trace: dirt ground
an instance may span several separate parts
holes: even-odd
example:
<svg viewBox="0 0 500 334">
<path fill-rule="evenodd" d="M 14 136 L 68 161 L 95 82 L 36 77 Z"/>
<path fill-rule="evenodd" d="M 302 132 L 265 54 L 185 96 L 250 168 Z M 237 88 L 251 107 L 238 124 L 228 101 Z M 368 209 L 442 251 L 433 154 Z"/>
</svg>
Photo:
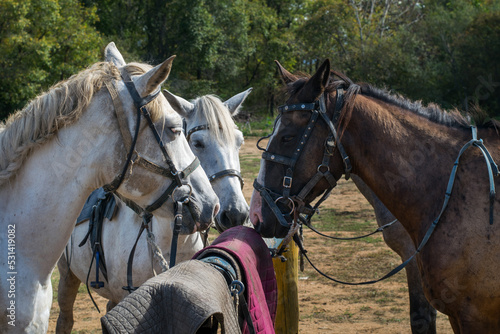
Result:
<svg viewBox="0 0 500 334">
<path fill-rule="evenodd" d="M 344 286 L 329 281 L 315 273 L 312 267 L 306 263 L 304 272 L 299 272 L 300 333 L 337 333 L 341 334 L 360 333 L 411 333 L 410 329 L 408 291 L 404 271 L 391 278 L 373 285 L 357 286 Z M 311 260 L 319 266 L 323 271 L 343 280 L 352 281 L 371 280 L 382 276 L 400 263 L 401 259 L 385 245 L 380 235 L 363 241 L 328 241 L 306 230 L 304 234 L 305 246 L 308 250 Z M 351 181 L 341 181 L 323 207 L 333 209 L 339 221 L 347 220 L 356 226 L 362 226 L 362 231 L 343 231 L 341 223 L 330 231 L 341 235 L 360 235 L 375 229 L 376 225 L 373 211 L 368 203 L 360 194 Z M 84 289 L 81 288 L 74 307 L 75 321 L 73 333 L 100 333 L 100 318 L 103 314 L 96 311 Z M 258 161 L 260 154 L 255 145 L 257 138 L 250 137 L 245 139 L 245 144 L 240 153 L 242 165 L 253 165 L 251 170 L 242 169 L 246 184 L 244 190 L 246 198 L 250 200 L 253 179 L 258 168 Z M 452 333 L 447 317 L 438 313 L 437 328 L 438 333 Z M 49 333 L 54 333 L 59 309 L 56 300 L 54 300 L 50 320 Z M 106 301 L 95 294 L 93 294 L 101 310 L 105 310 Z"/>
</svg>

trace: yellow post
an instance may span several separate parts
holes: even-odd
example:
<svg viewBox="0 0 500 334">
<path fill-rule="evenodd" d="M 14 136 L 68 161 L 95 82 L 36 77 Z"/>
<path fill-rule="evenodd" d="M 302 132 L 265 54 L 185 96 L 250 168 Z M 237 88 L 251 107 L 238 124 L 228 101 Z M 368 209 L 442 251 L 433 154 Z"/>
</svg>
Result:
<svg viewBox="0 0 500 334">
<path fill-rule="evenodd" d="M 278 293 L 277 313 L 275 323 L 275 332 L 278 334 L 297 334 L 299 331 L 299 312 L 298 289 L 298 256 L 299 250 L 295 243 L 292 240 L 287 247 L 288 251 L 283 254 L 288 261 L 283 262 L 278 258 L 274 258 L 273 263 L 276 274 Z"/>
</svg>

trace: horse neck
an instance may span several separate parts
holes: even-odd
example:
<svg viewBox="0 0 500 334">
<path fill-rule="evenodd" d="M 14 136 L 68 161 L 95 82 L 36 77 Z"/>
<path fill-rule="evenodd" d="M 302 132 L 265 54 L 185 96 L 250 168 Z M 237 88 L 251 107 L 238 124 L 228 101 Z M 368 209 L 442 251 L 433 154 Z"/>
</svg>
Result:
<svg viewBox="0 0 500 334">
<path fill-rule="evenodd" d="M 89 123 L 93 116 L 87 114 L 87 110 L 76 123 L 60 130 L 57 136 L 32 152 L 11 182 L 0 187 L 0 211 L 10 214 L 1 218 L 2 224 L 16 224 L 16 236 L 21 240 L 30 240 L 30 246 L 24 247 L 20 251 L 31 255 L 19 256 L 26 261 L 32 261 L 36 267 L 42 267 L 40 273 L 48 275 L 62 252 L 74 227 L 75 220 L 92 190 L 103 184 L 104 172 L 108 179 L 112 171 L 116 169 L 113 165 L 114 142 L 109 138 L 119 138 L 117 133 L 109 135 L 106 131 L 112 131 L 97 124 L 109 124 L 106 119 L 101 119 L 101 123 Z M 110 155 L 107 159 L 104 152 Z M 36 251 L 32 247 L 39 247 Z"/>
<path fill-rule="evenodd" d="M 357 96 L 351 119 L 346 128 L 342 141 L 353 164 L 353 173 L 360 177 L 392 213 L 404 224 L 408 231 L 418 231 L 421 223 L 430 224 L 441 208 L 449 176 L 455 160 L 461 147 L 471 138 L 470 132 L 463 129 L 454 128 L 433 122 L 410 111 L 363 96 Z"/>
</svg>

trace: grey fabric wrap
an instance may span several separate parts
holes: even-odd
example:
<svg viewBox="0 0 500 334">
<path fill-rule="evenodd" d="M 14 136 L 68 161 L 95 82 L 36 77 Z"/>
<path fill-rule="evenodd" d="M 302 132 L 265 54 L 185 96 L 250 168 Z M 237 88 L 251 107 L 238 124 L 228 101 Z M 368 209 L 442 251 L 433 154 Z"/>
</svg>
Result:
<svg viewBox="0 0 500 334">
<path fill-rule="evenodd" d="M 197 260 L 191 260 L 178 264 L 165 272 L 147 281 L 138 289 L 124 299 L 101 319 L 103 333 L 159 333 L 168 334 L 181 333 L 186 334 L 195 333 L 210 316 L 214 316 L 221 325 L 223 334 L 241 333 L 227 284 L 223 276 L 214 268 L 210 265 Z"/>
</svg>

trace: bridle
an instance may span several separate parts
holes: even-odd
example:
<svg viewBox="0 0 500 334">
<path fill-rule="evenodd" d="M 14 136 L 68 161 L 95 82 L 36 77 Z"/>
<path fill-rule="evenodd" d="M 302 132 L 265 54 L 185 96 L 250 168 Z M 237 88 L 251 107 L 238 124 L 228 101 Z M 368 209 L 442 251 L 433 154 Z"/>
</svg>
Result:
<svg viewBox="0 0 500 334">
<path fill-rule="evenodd" d="M 133 137 L 128 131 L 127 121 L 121 100 L 118 97 L 117 91 L 113 84 L 108 83 L 106 86 L 111 97 L 115 108 L 115 114 L 118 120 L 120 130 L 125 147 L 128 148 L 128 154 L 121 173 L 116 176 L 111 182 L 102 187 L 107 192 L 116 192 L 127 174 L 128 167 L 135 164 L 155 173 L 173 179 L 172 183 L 159 198 L 145 208 L 140 208 L 143 213 L 150 213 L 162 206 L 175 191 L 179 187 L 185 184 L 181 181 L 186 178 L 201 164 L 196 156 L 191 164 L 182 171 L 177 170 L 165 147 L 160 135 L 153 122 L 150 114 L 146 106 L 158 96 L 161 90 L 159 89 L 144 98 L 141 97 L 129 75 L 123 68 L 121 74 L 122 79 L 134 102 L 135 107 L 137 108 L 137 119 Z M 153 134 L 166 162 L 169 167 L 163 167 L 140 156 L 135 149 L 141 125 L 141 114 L 146 119 L 147 123 Z M 189 196 L 182 201 L 186 204 L 189 200 Z M 136 208 L 141 207 L 135 203 Z"/>
<path fill-rule="evenodd" d="M 244 182 L 244 181 L 239 170 L 233 169 L 226 169 L 207 177 L 211 183 L 220 178 L 233 176 L 237 177 L 240 182 L 241 187 L 243 190 Z M 203 130 L 209 130 L 210 128 L 208 124 L 204 124 L 197 126 L 194 127 L 189 130 L 186 129 L 187 124 L 184 120 L 184 133 L 185 131 L 187 141 L 189 142 L 190 140 L 191 135 L 195 132 Z"/>
<path fill-rule="evenodd" d="M 199 167 L 200 163 L 197 157 L 183 171 L 178 171 L 169 155 L 147 108 L 148 104 L 155 99 L 161 92 L 160 88 L 142 99 L 128 73 L 124 68 L 120 69 L 121 77 L 134 102 L 137 112 L 137 119 L 134 134 L 130 134 L 123 106 L 114 83 L 106 83 L 106 87 L 112 99 L 121 135 L 125 146 L 128 150 L 127 158 L 121 172 L 109 183 L 103 186 L 104 190 L 115 194 L 123 200 L 125 204 L 137 213 L 143 220 L 140 230 L 130 254 L 127 267 L 127 286 L 122 288 L 130 292 L 136 289 L 132 283 L 132 266 L 136 245 L 145 228 L 150 234 L 149 227 L 152 216 L 152 212 L 160 208 L 171 197 L 175 210 L 175 218 L 170 257 L 170 267 L 175 265 L 178 236 L 182 225 L 183 204 L 188 204 L 192 193 L 192 186 L 183 181 Z M 151 204 L 143 208 L 133 201 L 129 199 L 121 197 L 116 191 L 120 186 L 128 172 L 129 167 L 135 164 L 162 176 L 172 179 L 170 186 Z M 141 116 L 144 117 L 160 149 L 168 167 L 163 167 L 140 156 L 135 149 L 141 126 Z M 178 189 L 185 185 L 189 186 L 189 195 L 178 198 L 175 196 Z"/>
<path fill-rule="evenodd" d="M 254 187 L 266 202 L 282 226 L 289 228 L 300 225 L 299 220 L 303 222 L 309 222 L 319 206 L 328 196 L 337 183 L 335 177 L 331 174 L 329 164 L 336 148 L 338 149 L 343 161 L 345 176 L 348 180 L 352 167 L 350 160 L 339 138 L 336 128 L 344 103 L 344 91 L 340 86 L 336 91 L 335 109 L 331 120 L 326 113 L 325 95 L 329 93 L 322 94 L 317 101 L 310 103 L 302 103 L 283 105 L 278 108 L 279 114 L 276 119 L 274 129 L 271 135 L 261 138 L 257 143 L 257 147 L 264 151 L 261 158 L 274 163 L 282 164 L 287 167 L 282 182 L 283 190 L 281 194 L 274 192 L 260 184 L 256 179 L 254 183 Z M 276 124 L 279 118 L 285 113 L 295 111 L 311 111 L 311 117 L 301 136 L 300 140 L 291 157 L 287 157 L 270 152 L 266 149 L 261 148 L 259 144 L 262 140 L 271 137 L 276 129 Z M 323 158 L 317 168 L 317 172 L 306 184 L 297 195 L 290 195 L 294 173 L 294 168 L 307 142 L 319 119 L 325 122 L 330 133 L 325 140 Z M 322 179 L 326 179 L 329 184 L 328 188 L 314 207 L 305 203 L 305 198 Z M 278 206 L 279 202 L 288 204 L 290 212 L 284 214 Z"/>
</svg>

